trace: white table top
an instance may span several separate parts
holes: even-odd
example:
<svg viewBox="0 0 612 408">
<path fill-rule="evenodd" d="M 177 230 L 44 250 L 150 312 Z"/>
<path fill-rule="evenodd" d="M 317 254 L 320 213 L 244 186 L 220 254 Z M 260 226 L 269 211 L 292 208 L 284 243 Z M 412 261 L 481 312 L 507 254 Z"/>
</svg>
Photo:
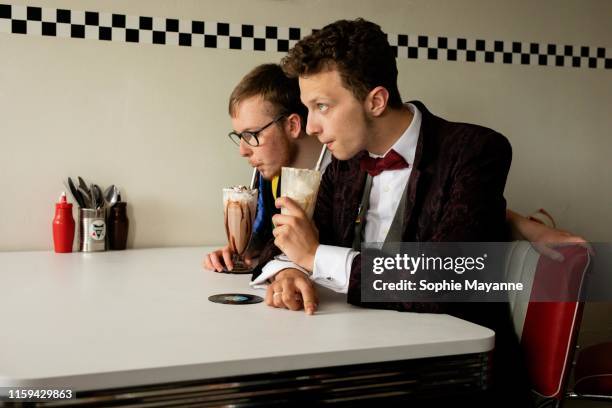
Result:
<svg viewBox="0 0 612 408">
<path fill-rule="evenodd" d="M 320 307 L 316 315 L 271 308 L 262 303 L 251 305 L 225 305 L 212 303 L 206 299 L 213 294 L 236 292 L 265 295 L 265 291 L 249 289 L 249 275 L 227 275 L 204 270 L 201 265 L 203 257 L 211 248 L 165 248 L 101 253 L 0 252 L 0 320 L 3 324 L 0 339 L 0 387 L 39 387 L 68 388 L 76 391 L 321 367 L 482 352 L 493 349 L 494 334 L 491 330 L 447 315 L 420 314 L 359 308 L 347 304 L 344 295 L 320 289 Z"/>
</svg>

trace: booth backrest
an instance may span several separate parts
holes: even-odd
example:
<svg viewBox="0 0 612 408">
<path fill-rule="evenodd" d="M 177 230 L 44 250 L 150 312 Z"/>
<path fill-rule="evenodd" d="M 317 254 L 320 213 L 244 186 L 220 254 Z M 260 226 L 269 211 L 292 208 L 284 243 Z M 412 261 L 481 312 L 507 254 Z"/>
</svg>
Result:
<svg viewBox="0 0 612 408">
<path fill-rule="evenodd" d="M 589 252 L 581 246 L 570 246 L 557 249 L 565 258 L 563 262 L 555 261 L 545 256 L 541 256 L 528 242 L 519 241 L 512 244 L 506 259 L 506 277 L 511 281 L 520 281 L 525 283 L 523 294 L 511 296 L 510 301 L 515 330 L 520 340 L 529 373 L 533 391 L 541 397 L 548 398 L 561 399 L 568 378 L 582 315 L 582 303 L 577 301 L 535 301 L 543 298 L 544 294 L 552 297 L 557 293 L 562 293 L 577 300 L 590 262 Z"/>
</svg>

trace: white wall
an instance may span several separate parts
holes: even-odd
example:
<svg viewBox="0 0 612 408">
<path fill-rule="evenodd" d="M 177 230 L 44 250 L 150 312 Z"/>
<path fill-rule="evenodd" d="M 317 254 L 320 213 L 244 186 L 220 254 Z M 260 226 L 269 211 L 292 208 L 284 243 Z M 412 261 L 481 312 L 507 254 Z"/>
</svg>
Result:
<svg viewBox="0 0 612 408">
<path fill-rule="evenodd" d="M 224 242 L 220 187 L 249 181 L 250 169 L 225 136 L 230 128 L 227 110 L 227 97 L 240 77 L 258 63 L 279 61 L 281 53 L 122 43 L 0 33 L 0 185 L 3 195 L 0 205 L 0 250 L 47 249 L 52 247 L 50 228 L 54 202 L 63 188 L 62 179 L 79 175 L 104 186 L 119 183 L 129 204 L 131 224 L 129 245 L 135 247 L 215 244 Z M 599 241 L 610 240 L 612 189 L 607 177 L 612 173 L 610 128 L 612 124 L 611 70 L 398 59 L 403 99 L 420 99 L 435 113 L 452 120 L 475 122 L 497 129 L 509 137 L 515 152 L 506 192 L 510 207 L 524 213 L 543 207 L 553 213 L 564 227 Z M 36 6 L 237 23 L 314 28 L 337 19 L 362 16 L 380 24 L 388 33 L 400 33 L 606 47 L 610 58 L 612 3 L 605 1 L 453 1 L 404 0 L 360 1 L 267 0 L 251 1 L 99 1 L 42 0 L 26 3 Z M 3 1 L 10 4 L 27 4 L 19 1 Z"/>
</svg>

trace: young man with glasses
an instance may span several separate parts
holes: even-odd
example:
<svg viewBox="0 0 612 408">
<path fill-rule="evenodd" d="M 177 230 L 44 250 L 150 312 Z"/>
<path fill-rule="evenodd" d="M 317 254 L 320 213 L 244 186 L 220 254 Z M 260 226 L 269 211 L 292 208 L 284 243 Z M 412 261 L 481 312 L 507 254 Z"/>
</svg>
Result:
<svg viewBox="0 0 612 408">
<path fill-rule="evenodd" d="M 278 64 L 265 64 L 256 67 L 245 76 L 234 89 L 229 100 L 229 111 L 233 128 L 228 137 L 239 147 L 239 152 L 257 172 L 256 184 L 260 191 L 257 216 L 254 225 L 254 231 L 249 250 L 251 256 L 266 243 L 272 235 L 271 217 L 280 211 L 274 206 L 274 200 L 279 196 L 281 167 L 285 166 L 303 168 L 312 168 L 323 146 L 314 138 L 306 136 L 305 129 L 307 111 L 299 98 L 299 88 L 297 79 L 288 78 Z M 220 272 L 226 267 L 231 271 L 232 267 L 230 247 L 226 246 L 207 255 L 204 260 L 204 267 Z"/>
</svg>

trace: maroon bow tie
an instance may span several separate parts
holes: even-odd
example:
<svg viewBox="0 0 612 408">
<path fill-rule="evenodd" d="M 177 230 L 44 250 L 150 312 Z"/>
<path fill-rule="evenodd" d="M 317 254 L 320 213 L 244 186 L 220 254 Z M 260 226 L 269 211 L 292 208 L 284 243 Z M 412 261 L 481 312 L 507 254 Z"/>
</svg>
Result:
<svg viewBox="0 0 612 408">
<path fill-rule="evenodd" d="M 364 155 L 360 161 L 360 165 L 361 169 L 369 173 L 373 178 L 386 170 L 396 170 L 410 167 L 409 165 L 402 156 L 392 149 L 382 158 L 373 158 L 368 155 Z"/>
</svg>

